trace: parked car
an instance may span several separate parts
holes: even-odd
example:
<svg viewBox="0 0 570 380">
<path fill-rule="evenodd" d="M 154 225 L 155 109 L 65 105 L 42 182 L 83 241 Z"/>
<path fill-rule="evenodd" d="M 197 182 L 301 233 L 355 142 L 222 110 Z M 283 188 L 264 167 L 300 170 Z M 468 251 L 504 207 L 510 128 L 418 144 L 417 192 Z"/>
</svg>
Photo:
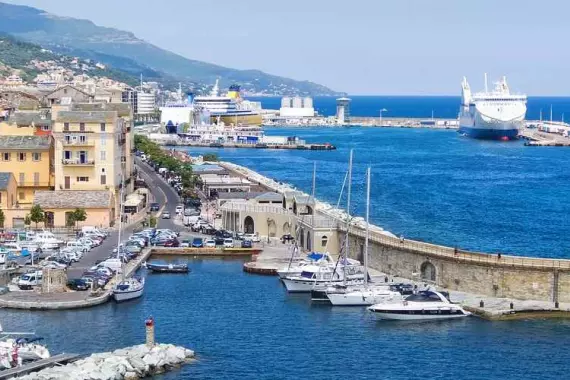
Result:
<svg viewBox="0 0 570 380">
<path fill-rule="evenodd" d="M 257 234 L 253 234 L 249 233 L 251 234 L 245 234 L 244 236 L 244 240 L 251 240 L 253 242 L 260 242 L 260 239 L 258 235 Z"/>
<path fill-rule="evenodd" d="M 157 203 L 151 203 L 150 206 L 150 210 L 151 212 L 155 211 L 153 212 L 159 211 L 160 207 L 161 206 Z"/>
<path fill-rule="evenodd" d="M 192 242 L 192 247 L 195 248 L 200 248 L 204 247 L 203 239 L 201 238 L 194 238 Z"/>
<path fill-rule="evenodd" d="M 294 241 L 295 240 L 293 236 L 290 234 L 286 234 L 281 237 L 281 240 L 284 244 L 287 240 L 287 242 L 292 241 Z"/>
<path fill-rule="evenodd" d="M 229 238 L 225 238 L 227 239 L 224 239 L 224 243 L 223 244 L 224 248 L 234 248 L 234 243 L 233 239 Z"/>
<path fill-rule="evenodd" d="M 89 289 L 90 287 L 88 283 L 83 279 L 72 279 L 67 282 L 67 285 L 70 289 L 78 291 L 84 291 Z"/>
<path fill-rule="evenodd" d="M 192 243 L 190 239 L 184 239 L 183 241 L 182 239 L 182 243 L 181 241 L 180 247 L 191 247 L 191 245 Z"/>
<path fill-rule="evenodd" d="M 252 241 L 250 240 L 243 240 L 241 243 L 241 248 L 252 248 Z"/>
<path fill-rule="evenodd" d="M 171 217 L 170 212 L 168 211 L 164 211 L 161 216 L 162 219 L 170 219 Z"/>
<path fill-rule="evenodd" d="M 209 239 L 205 241 L 204 246 L 207 248 L 214 248 L 216 247 L 216 243 L 215 240 Z"/>
<path fill-rule="evenodd" d="M 178 240 L 176 239 L 169 239 L 171 240 L 167 240 L 164 244 L 164 247 L 179 247 L 180 244 Z"/>
<path fill-rule="evenodd" d="M 177 205 L 175 211 L 177 215 L 178 215 L 182 213 L 184 209 L 184 206 L 182 205 Z"/>
<path fill-rule="evenodd" d="M 214 239 L 215 243 L 216 246 L 221 245 L 225 244 L 224 243 L 224 238 L 222 237 L 217 237 Z"/>
</svg>

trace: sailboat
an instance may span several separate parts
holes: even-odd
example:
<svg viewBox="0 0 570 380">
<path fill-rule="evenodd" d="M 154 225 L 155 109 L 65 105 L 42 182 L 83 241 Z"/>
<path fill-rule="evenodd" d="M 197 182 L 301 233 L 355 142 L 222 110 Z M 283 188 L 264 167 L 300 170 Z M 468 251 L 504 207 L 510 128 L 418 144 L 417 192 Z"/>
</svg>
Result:
<svg viewBox="0 0 570 380">
<path fill-rule="evenodd" d="M 346 256 L 347 249 L 345 249 L 345 255 L 339 258 L 335 266 L 328 266 L 308 265 L 303 268 L 300 275 L 288 276 L 282 279 L 283 282 L 288 292 L 312 292 L 316 289 L 324 288 L 330 285 L 354 285 L 363 282 L 364 276 L 360 264 L 354 260 L 350 260 Z M 351 149 L 350 154 L 349 164 L 347 202 L 347 212 L 350 208 L 350 197 L 353 153 Z M 347 214 L 347 229 L 350 222 L 349 216 Z M 348 239 L 345 239 L 346 247 L 348 247 Z"/>
<path fill-rule="evenodd" d="M 144 278 L 133 277 L 131 278 L 125 278 L 125 272 L 124 263 L 121 259 L 121 240 L 122 226 L 123 194 L 124 184 L 121 188 L 120 199 L 120 210 L 119 227 L 117 247 L 117 258 L 121 263 L 121 281 L 115 284 L 112 291 L 113 297 L 117 303 L 141 297 L 143 293 L 145 281 Z"/>
<path fill-rule="evenodd" d="M 370 188 L 370 182 L 371 170 L 368 166 L 367 171 L 366 215 L 366 230 L 364 252 L 364 276 L 365 280 L 363 284 L 354 286 L 342 287 L 329 287 L 325 292 L 328 299 L 333 306 L 369 306 L 374 304 L 390 302 L 397 302 L 402 300 L 402 296 L 399 292 L 391 290 L 390 284 L 374 285 L 369 283 L 368 268 L 369 229 Z"/>
</svg>

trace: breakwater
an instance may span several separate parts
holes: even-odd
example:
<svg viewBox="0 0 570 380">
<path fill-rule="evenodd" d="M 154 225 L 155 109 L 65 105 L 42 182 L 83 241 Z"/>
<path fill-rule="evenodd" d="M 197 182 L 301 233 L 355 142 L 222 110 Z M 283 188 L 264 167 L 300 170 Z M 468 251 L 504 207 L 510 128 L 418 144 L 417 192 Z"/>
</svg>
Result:
<svg viewBox="0 0 570 380">
<path fill-rule="evenodd" d="M 397 237 L 393 234 L 377 226 L 370 226 L 370 263 L 373 268 L 387 274 L 430 283 L 447 289 L 494 297 L 541 301 L 550 303 L 552 308 L 559 309 L 561 303 L 570 303 L 570 260 L 538 258 L 475 252 Z M 315 216 L 296 218 L 301 235 L 300 242 L 304 249 L 312 250 L 311 242 L 321 241 L 321 236 L 332 237 L 325 232 L 336 230 L 336 243 L 327 246 L 333 253 L 337 252 L 347 232 L 346 227 L 347 214 L 327 203 L 316 200 L 315 205 Z M 282 194 L 296 190 L 290 186 L 265 177 L 245 167 L 224 161 L 221 166 Z M 348 231 L 351 243 L 350 255 L 361 260 L 363 249 L 366 224 L 362 218 L 353 218 Z M 248 210 L 244 210 L 243 218 L 247 217 Z"/>
<path fill-rule="evenodd" d="M 140 345 L 117 350 L 106 353 L 98 353 L 66 365 L 48 368 L 19 378 L 24 380 L 87 379 L 110 380 L 133 380 L 165 373 L 186 363 L 194 358 L 194 351 L 185 348 L 168 344 L 156 344 L 151 347 L 144 345 Z"/>
</svg>

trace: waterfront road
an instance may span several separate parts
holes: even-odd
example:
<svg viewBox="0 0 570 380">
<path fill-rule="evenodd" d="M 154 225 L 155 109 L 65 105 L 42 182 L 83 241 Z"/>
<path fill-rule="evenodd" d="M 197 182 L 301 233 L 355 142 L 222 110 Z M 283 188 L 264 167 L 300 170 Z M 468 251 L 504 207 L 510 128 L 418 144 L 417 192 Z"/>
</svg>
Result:
<svg viewBox="0 0 570 380">
<path fill-rule="evenodd" d="M 165 182 L 151 167 L 137 158 L 136 163 L 139 170 L 139 174 L 146 182 L 154 198 L 154 202 L 158 203 L 165 206 L 164 211 L 169 210 L 171 215 L 175 215 L 175 208 L 179 201 L 179 197 L 172 187 Z M 73 264 L 68 270 L 68 278 L 77 278 L 81 276 L 83 272 L 93 266 L 98 261 L 108 258 L 118 243 L 118 231 L 112 231 L 107 238 L 103 241 L 102 245 L 93 249 L 89 252 L 78 262 Z M 158 218 L 158 228 L 168 228 L 174 230 L 179 230 L 181 226 L 176 226 L 171 219 L 162 219 Z M 127 240 L 130 235 L 138 223 L 122 229 L 121 237 L 121 241 Z"/>
</svg>

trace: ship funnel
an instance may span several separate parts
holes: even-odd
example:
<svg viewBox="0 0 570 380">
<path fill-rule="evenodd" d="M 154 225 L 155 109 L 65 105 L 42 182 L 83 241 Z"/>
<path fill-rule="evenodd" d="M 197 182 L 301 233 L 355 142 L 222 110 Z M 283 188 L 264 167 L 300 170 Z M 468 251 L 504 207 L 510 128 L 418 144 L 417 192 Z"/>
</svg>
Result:
<svg viewBox="0 0 570 380">
<path fill-rule="evenodd" d="M 193 102 L 194 94 L 192 92 L 188 92 L 186 93 L 187 97 L 187 100 L 188 104 L 192 104 Z"/>
</svg>

